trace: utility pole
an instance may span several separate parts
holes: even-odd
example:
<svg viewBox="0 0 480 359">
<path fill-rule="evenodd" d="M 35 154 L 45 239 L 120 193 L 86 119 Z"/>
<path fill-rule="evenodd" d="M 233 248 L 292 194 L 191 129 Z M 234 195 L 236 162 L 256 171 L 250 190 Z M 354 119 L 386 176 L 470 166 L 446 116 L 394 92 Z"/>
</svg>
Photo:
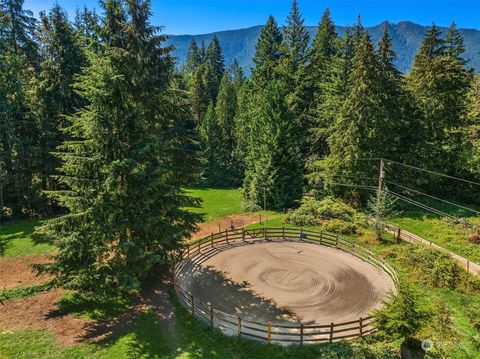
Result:
<svg viewBox="0 0 480 359">
<path fill-rule="evenodd" d="M 380 201 L 380 197 L 383 185 L 383 181 L 385 176 L 384 165 L 384 160 L 382 159 L 380 160 L 379 177 L 378 187 L 377 196 L 377 205 L 379 205 Z"/>
<path fill-rule="evenodd" d="M 266 209 L 266 188 L 264 185 L 264 208 L 265 216 L 264 223 L 264 227 L 266 227 L 266 216 L 267 218 Z"/>
</svg>

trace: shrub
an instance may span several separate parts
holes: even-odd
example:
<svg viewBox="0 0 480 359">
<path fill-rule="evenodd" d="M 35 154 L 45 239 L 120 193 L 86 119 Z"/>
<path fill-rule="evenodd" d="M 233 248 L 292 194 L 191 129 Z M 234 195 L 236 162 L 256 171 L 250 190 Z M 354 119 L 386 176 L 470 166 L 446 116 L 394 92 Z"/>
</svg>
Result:
<svg viewBox="0 0 480 359">
<path fill-rule="evenodd" d="M 467 237 L 468 241 L 474 244 L 480 244 L 480 233 L 474 233 Z"/>
<path fill-rule="evenodd" d="M 304 198 L 301 203 L 300 207 L 293 211 L 289 212 L 286 218 L 286 222 L 292 224 L 299 226 L 320 226 L 324 228 L 324 230 L 345 234 L 352 234 L 356 233 L 358 227 L 355 223 L 360 220 L 360 216 L 354 209 L 342 202 L 341 202 L 328 197 L 320 201 L 315 200 L 311 198 Z"/>
<path fill-rule="evenodd" d="M 351 222 L 346 222 L 335 219 L 328 221 L 324 222 L 322 226 L 322 230 L 329 232 L 337 233 L 347 235 L 352 235 L 356 233 L 358 228 L 356 224 Z"/>
<path fill-rule="evenodd" d="M 463 279 L 464 272 L 460 265 L 445 252 L 439 250 L 418 245 L 413 245 L 409 246 L 405 246 L 402 250 L 398 251 L 398 259 L 400 263 L 409 268 L 412 274 L 423 283 L 435 288 L 444 287 L 455 289 Z"/>
</svg>

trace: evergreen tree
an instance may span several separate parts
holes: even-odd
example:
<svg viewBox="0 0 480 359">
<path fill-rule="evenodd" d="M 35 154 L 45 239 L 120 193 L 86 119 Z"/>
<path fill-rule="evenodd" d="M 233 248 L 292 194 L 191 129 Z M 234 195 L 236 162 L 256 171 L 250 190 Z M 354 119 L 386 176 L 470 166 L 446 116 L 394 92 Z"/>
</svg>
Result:
<svg viewBox="0 0 480 359">
<path fill-rule="evenodd" d="M 309 133 L 310 159 L 314 164 L 316 159 L 325 157 L 329 152 L 329 148 L 327 140 L 330 135 L 331 130 L 339 115 L 339 110 L 348 94 L 350 89 L 350 79 L 354 61 L 355 47 L 351 30 L 347 28 L 342 38 L 336 40 L 336 45 L 337 51 L 331 60 L 331 64 L 327 68 L 323 76 L 323 81 L 317 84 L 319 90 L 314 93 L 313 102 L 310 108 L 309 115 L 310 126 Z"/>
<path fill-rule="evenodd" d="M 104 35 L 107 40 L 103 55 L 92 54 L 89 66 L 80 77 L 76 87 L 89 103 L 71 117 L 72 125 L 67 129 L 71 138 L 60 147 L 58 154 L 62 161 L 60 181 L 69 189 L 52 193 L 69 211 L 67 215 L 47 221 L 40 231 L 54 241 L 58 250 L 53 256 L 54 262 L 40 266 L 40 271 L 55 275 L 54 282 L 65 287 L 89 292 L 118 294 L 138 290 L 141 282 L 155 265 L 167 262 L 171 252 L 179 249 L 181 239 L 188 236 L 198 217 L 183 208 L 194 204 L 192 199 L 183 193 L 182 188 L 193 179 L 195 162 L 187 148 L 191 141 L 191 135 L 183 126 L 190 116 L 187 104 L 170 85 L 173 72 L 173 61 L 169 54 L 169 48 L 161 48 L 166 36 L 156 34 L 159 29 L 149 24 L 150 9 L 148 1 L 121 0 L 109 0 L 105 3 L 106 19 Z M 110 34 L 112 24 L 117 25 L 120 32 Z"/>
<path fill-rule="evenodd" d="M 50 190 L 54 188 L 51 176 L 56 173 L 56 169 L 59 164 L 55 157 L 50 154 L 61 144 L 63 137 L 63 130 L 68 124 L 66 118 L 74 113 L 82 104 L 80 96 L 74 92 L 72 86 L 74 79 L 80 72 L 86 61 L 84 54 L 77 39 L 73 26 L 69 23 L 67 14 L 56 4 L 48 14 L 40 13 L 41 25 L 39 31 L 41 54 L 45 60 L 41 63 L 40 70 L 34 91 L 36 107 L 35 114 L 39 131 L 38 155 L 40 159 L 40 176 L 43 189 Z"/>
<path fill-rule="evenodd" d="M 87 49 L 94 52 L 99 52 L 101 47 L 100 41 L 101 31 L 101 26 L 100 24 L 101 20 L 95 10 L 90 11 L 88 8 L 84 7 L 83 11 L 77 10 L 76 13 L 74 27 L 76 31 L 77 35 L 80 39 L 80 43 Z"/>
<path fill-rule="evenodd" d="M 307 112 L 307 129 L 305 134 L 308 142 L 308 147 L 306 150 L 306 155 L 313 159 L 318 156 L 320 151 L 326 152 L 321 143 L 325 141 L 326 128 L 323 116 L 319 107 L 326 105 L 327 96 L 331 95 L 325 87 L 332 78 L 335 57 L 338 51 L 338 40 L 333 21 L 332 22 L 330 11 L 326 9 L 318 26 L 316 35 L 310 48 L 309 61 L 307 65 L 306 78 L 306 85 L 309 91 L 306 91 Z"/>
<path fill-rule="evenodd" d="M 0 0 L 0 11 L 6 19 L 8 30 L 8 40 L 12 49 L 15 54 L 21 55 L 28 61 L 29 65 L 36 67 L 38 63 L 39 57 L 38 59 L 37 47 L 33 38 L 36 22 L 32 12 L 23 8 L 24 0 Z"/>
<path fill-rule="evenodd" d="M 207 110 L 209 102 L 211 101 L 206 79 L 205 74 L 205 66 L 201 65 L 193 74 L 190 83 L 190 96 L 191 108 L 193 116 L 197 124 L 201 124 Z"/>
<path fill-rule="evenodd" d="M 446 51 L 448 55 L 456 59 L 461 62 L 465 65 L 466 61 L 462 57 L 465 51 L 464 39 L 459 31 L 455 22 L 452 22 L 447 31 L 446 38 L 445 36 L 444 42 L 446 47 Z"/>
<path fill-rule="evenodd" d="M 206 178 L 207 182 L 213 185 L 220 185 L 223 180 L 221 169 L 221 164 L 223 160 L 223 155 L 219 150 L 222 146 L 222 129 L 219 125 L 212 100 L 209 105 L 200 129 L 202 154 L 205 161 L 205 166 L 203 176 Z"/>
<path fill-rule="evenodd" d="M 238 90 L 246 79 L 245 74 L 242 68 L 238 62 L 237 58 L 234 58 L 229 70 L 230 77 L 235 88 Z"/>
<path fill-rule="evenodd" d="M 275 78 L 276 69 L 281 58 L 281 44 L 283 40 L 282 34 L 273 16 L 270 16 L 266 24 L 261 31 L 256 46 L 253 61 L 255 65 L 252 69 L 252 79 L 254 83 L 259 89 L 263 89 L 267 82 Z"/>
<path fill-rule="evenodd" d="M 35 202 L 39 193 L 38 185 L 34 182 L 36 159 L 34 144 L 37 133 L 31 113 L 31 102 L 28 93 L 28 82 L 36 75 L 32 65 L 37 58 L 31 35 L 34 22 L 33 18 L 29 17 L 30 13 L 23 10 L 23 1 L 2 1 L 0 9 L 0 128 L 0 161 L 1 169 L 0 174 L 3 190 L 3 204 L 5 208 L 0 208 L 0 215 L 3 215 L 6 208 L 10 216 L 15 217 L 33 214 L 36 206 Z"/>
<path fill-rule="evenodd" d="M 289 70 L 293 73 L 295 73 L 305 65 L 307 61 L 309 36 L 308 31 L 304 24 L 304 20 L 301 13 L 300 13 L 297 0 L 293 0 L 292 4 L 292 8 L 287 18 L 287 23 L 283 30 L 283 43 L 287 65 L 287 70 Z"/>
<path fill-rule="evenodd" d="M 427 32 L 422 44 L 414 60 L 414 64 L 407 78 L 407 86 L 411 93 L 418 111 L 418 126 L 416 130 L 419 134 L 420 138 L 417 146 L 411 148 L 414 153 L 410 156 L 424 166 L 430 168 L 435 168 L 443 172 L 456 173 L 461 166 L 458 162 L 459 155 L 463 150 L 462 132 L 465 122 L 461 120 L 466 116 L 466 104 L 467 94 L 471 78 L 471 73 L 465 69 L 463 61 L 449 55 L 444 42 L 440 37 L 440 32 L 434 24 Z"/>
<path fill-rule="evenodd" d="M 246 162 L 246 173 L 243 185 L 244 202 L 247 207 L 263 206 L 264 194 L 268 208 L 279 209 L 293 205 L 301 197 L 303 189 L 303 176 L 302 161 L 299 148 L 300 142 L 298 124 L 285 101 L 286 90 L 280 82 L 270 82 L 262 94 L 260 101 L 260 106 L 258 115 L 251 124 L 252 137 Z"/>
<path fill-rule="evenodd" d="M 201 60 L 201 55 L 196 43 L 195 38 L 192 38 L 192 40 L 187 52 L 187 54 L 185 66 L 185 70 L 189 75 L 195 72 L 201 64 L 202 58 Z"/>
<path fill-rule="evenodd" d="M 221 47 L 218 39 L 215 35 L 207 49 L 206 58 L 206 73 L 207 83 L 212 101 L 215 103 L 218 93 L 221 80 L 223 75 L 225 71 L 224 59 Z"/>
<path fill-rule="evenodd" d="M 394 158 L 395 150 L 399 147 L 392 135 L 396 130 L 397 122 L 391 117 L 396 112 L 388 108 L 392 101 L 385 89 L 393 85 L 384 82 L 393 82 L 392 78 L 384 77 L 382 73 L 382 66 L 370 38 L 369 34 L 365 33 L 355 55 L 354 67 L 351 76 L 351 88 L 341 110 L 341 114 L 333 126 L 331 134 L 328 140 L 331 151 L 324 164 L 324 171 L 319 173 L 318 181 L 323 182 L 325 176 L 329 179 L 333 178 L 340 181 L 347 177 L 373 177 L 378 170 L 367 161 L 359 161 L 358 158 L 376 158 L 381 157 Z"/>
<path fill-rule="evenodd" d="M 254 90 L 252 81 L 247 80 L 242 83 L 237 95 L 237 109 L 234 122 L 235 126 L 234 134 L 235 138 L 234 163 L 236 163 L 237 169 L 235 173 L 236 178 L 244 178 L 247 156 L 250 150 L 250 144 L 252 140 L 252 119 L 256 118 L 258 114 L 258 94 Z"/>
</svg>

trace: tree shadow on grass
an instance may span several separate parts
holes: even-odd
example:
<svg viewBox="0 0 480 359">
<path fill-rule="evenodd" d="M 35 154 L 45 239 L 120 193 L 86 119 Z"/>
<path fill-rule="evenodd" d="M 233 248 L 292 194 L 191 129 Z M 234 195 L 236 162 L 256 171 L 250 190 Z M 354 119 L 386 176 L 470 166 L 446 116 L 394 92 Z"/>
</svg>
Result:
<svg viewBox="0 0 480 359">
<path fill-rule="evenodd" d="M 0 228 L 0 256 L 4 255 L 7 248 L 11 242 L 31 236 L 33 241 L 33 233 L 35 228 L 43 223 L 39 220 L 23 220 L 4 224 Z M 37 243 L 34 241 L 35 245 Z"/>
</svg>

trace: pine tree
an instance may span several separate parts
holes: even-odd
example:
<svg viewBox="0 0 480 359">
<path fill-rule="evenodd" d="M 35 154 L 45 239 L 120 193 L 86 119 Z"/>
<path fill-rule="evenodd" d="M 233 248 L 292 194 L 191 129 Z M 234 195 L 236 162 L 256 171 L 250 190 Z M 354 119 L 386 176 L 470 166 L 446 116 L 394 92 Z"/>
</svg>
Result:
<svg viewBox="0 0 480 359">
<path fill-rule="evenodd" d="M 332 73 L 334 70 L 334 61 L 338 51 L 338 40 L 333 21 L 332 22 L 330 11 L 326 9 L 318 26 L 316 35 L 310 48 L 309 61 L 307 65 L 306 78 L 306 85 L 309 91 L 306 91 L 307 113 L 307 121 L 305 134 L 308 145 L 305 155 L 311 159 L 320 155 L 320 152 L 325 152 L 325 146 L 321 144 L 325 142 L 326 127 L 320 108 L 326 104 L 326 100 L 328 96 L 328 89 L 324 88 L 332 78 Z"/>
<path fill-rule="evenodd" d="M 246 159 L 250 149 L 250 144 L 252 140 L 252 119 L 256 118 L 258 114 L 258 100 L 257 102 L 258 94 L 254 90 L 252 81 L 246 80 L 242 84 L 237 93 L 237 109 L 234 122 L 235 126 L 234 134 L 235 136 L 234 162 L 236 163 L 237 169 L 234 177 L 243 179 L 244 177 L 246 166 Z"/>
<path fill-rule="evenodd" d="M 471 73 L 465 69 L 463 61 L 449 55 L 444 41 L 440 36 L 440 32 L 434 24 L 427 32 L 422 44 L 414 60 L 413 66 L 407 77 L 407 86 L 415 101 L 415 105 L 418 110 L 418 126 L 416 130 L 420 137 L 417 147 L 411 149 L 415 152 L 410 157 L 416 159 L 417 163 L 429 168 L 434 168 L 450 173 L 457 173 L 457 169 L 462 166 L 458 163 L 459 155 L 462 151 L 462 133 L 465 122 L 461 120 L 466 116 L 466 104 L 467 94 L 471 78 Z"/>
<path fill-rule="evenodd" d="M 234 87 L 238 90 L 246 79 L 245 74 L 242 68 L 238 62 L 237 58 L 234 58 L 229 70 L 229 74 L 233 84 L 234 84 Z"/>
<path fill-rule="evenodd" d="M 351 33 L 351 29 L 347 28 L 342 38 L 336 40 L 336 45 L 337 51 L 331 60 L 331 64 L 327 68 L 322 82 L 318 83 L 319 89 L 314 95 L 313 103 L 310 107 L 309 114 L 310 128 L 309 132 L 310 160 L 314 164 L 317 159 L 324 158 L 329 152 L 329 148 L 327 140 L 330 135 L 331 130 L 339 115 L 339 110 L 342 106 L 345 99 L 350 91 L 351 83 L 350 79 L 354 61 L 355 47 Z"/>
<path fill-rule="evenodd" d="M 293 205 L 301 197 L 303 188 L 303 174 L 302 161 L 299 148 L 300 142 L 298 124 L 285 101 L 286 90 L 280 82 L 270 82 L 261 95 L 259 112 L 251 125 L 252 137 L 246 162 L 246 173 L 243 185 L 243 191 L 244 201 L 247 207 L 263 206 L 264 194 L 268 208 L 279 209 Z"/>
<path fill-rule="evenodd" d="M 38 63 L 38 59 L 37 46 L 33 38 L 36 22 L 32 12 L 23 8 L 24 0 L 0 0 L 0 12 L 3 13 L 6 19 L 8 28 L 8 40 L 15 54 L 23 56 L 31 66 L 37 67 Z"/>
<path fill-rule="evenodd" d="M 215 104 L 218 93 L 221 80 L 223 75 L 225 71 L 224 59 L 221 47 L 218 39 L 215 35 L 207 49 L 206 58 L 206 71 L 207 85 L 209 89 L 211 98 Z"/>
<path fill-rule="evenodd" d="M 263 89 L 267 82 L 276 78 L 276 69 L 281 58 L 281 44 L 283 40 L 283 37 L 278 25 L 273 16 L 270 16 L 266 24 L 261 31 L 256 46 L 253 61 L 255 65 L 252 69 L 252 79 L 254 83 L 259 89 Z"/>
<path fill-rule="evenodd" d="M 214 105 L 212 100 L 209 105 L 200 129 L 202 155 L 205 161 L 205 167 L 203 171 L 203 176 L 209 184 L 216 185 L 220 185 L 223 180 L 223 174 L 221 171 L 221 164 L 223 160 L 223 155 L 219 150 L 222 146 L 222 129 L 219 124 L 217 119 Z"/>
<path fill-rule="evenodd" d="M 323 175 L 328 179 L 335 178 L 334 182 L 343 181 L 347 177 L 373 177 L 377 169 L 367 161 L 359 161 L 358 158 L 376 158 L 380 157 L 391 158 L 390 154 L 398 147 L 395 138 L 391 138 L 397 124 L 390 116 L 396 112 L 388 108 L 392 100 L 388 98 L 389 93 L 384 90 L 391 85 L 384 82 L 393 82 L 393 79 L 383 76 L 381 63 L 372 43 L 369 34 L 365 33 L 355 55 L 354 67 L 351 76 L 351 88 L 341 110 L 341 114 L 333 126 L 331 134 L 328 140 L 331 152 L 325 161 L 323 170 L 316 179 L 321 182 L 325 181 Z"/>
<path fill-rule="evenodd" d="M 190 98 L 192 113 L 195 120 L 197 124 L 201 124 L 202 121 L 205 115 L 210 101 L 210 95 L 205 74 L 205 66 L 201 65 L 193 74 L 190 83 Z"/>
<path fill-rule="evenodd" d="M 95 9 L 91 11 L 88 8 L 84 7 L 83 11 L 77 10 L 76 14 L 74 26 L 76 32 L 80 39 L 80 43 L 86 48 L 90 51 L 99 52 L 101 47 L 100 41 L 101 31 L 101 26 L 100 24 L 101 20 Z"/>
<path fill-rule="evenodd" d="M 75 86 L 89 103 L 71 117 L 72 124 L 68 130 L 71 140 L 67 140 L 59 149 L 58 155 L 62 161 L 60 181 L 69 189 L 52 193 L 70 211 L 65 216 L 49 220 L 39 231 L 53 240 L 58 250 L 53 256 L 53 263 L 40 266 L 40 270 L 54 275 L 54 282 L 65 287 L 89 292 L 118 294 L 138 290 L 142 281 L 154 266 L 168 261 L 171 253 L 181 247 L 180 240 L 188 235 L 198 217 L 182 208 L 195 204 L 192 199 L 184 194 L 181 187 L 193 180 L 195 161 L 186 147 L 191 143 L 191 136 L 184 125 L 190 116 L 187 103 L 170 85 L 174 68 L 168 48 L 161 48 L 166 36 L 156 34 L 159 29 L 149 24 L 150 9 L 148 1 L 108 0 L 105 4 L 107 22 L 103 31 L 107 41 L 102 55 L 91 54 L 90 64 Z M 115 24 L 121 31 L 110 34 Z"/>
<path fill-rule="evenodd" d="M 35 115 L 39 131 L 38 154 L 40 158 L 40 176 L 43 189 L 50 190 L 54 188 L 51 176 L 56 173 L 56 169 L 59 164 L 55 157 L 50 154 L 63 142 L 63 130 L 68 124 L 66 118 L 74 113 L 82 104 L 80 96 L 74 92 L 72 86 L 74 79 L 80 72 L 82 67 L 87 63 L 72 25 L 69 23 L 67 14 L 57 5 L 51 9 L 48 15 L 42 12 L 40 15 L 42 24 L 39 30 L 41 49 L 41 55 L 45 60 L 41 63 L 40 70 L 34 89 L 34 94 L 36 106 Z"/>
<path fill-rule="evenodd" d="M 36 165 L 36 156 L 34 148 L 37 133 L 31 113 L 31 102 L 28 93 L 28 83 L 35 75 L 35 62 L 38 58 L 31 34 L 33 30 L 34 21 L 30 13 L 22 9 L 23 1 L 5 1 L 0 2 L 0 162 L 2 169 L 0 174 L 3 190 L 3 204 L 7 209 L 10 216 L 15 217 L 32 214 L 36 208 L 35 202 L 39 194 L 39 189 L 34 180 Z M 0 208 L 0 215 L 3 216 L 4 208 Z"/>
<path fill-rule="evenodd" d="M 198 68 L 201 64 L 201 56 L 194 37 L 192 40 L 187 52 L 187 55 L 185 65 L 185 70 L 188 75 L 190 75 L 194 73 Z"/>
<path fill-rule="evenodd" d="M 459 31 L 455 22 L 452 22 L 447 31 L 446 38 L 445 36 L 444 42 L 446 47 L 446 51 L 448 55 L 456 59 L 461 62 L 465 65 L 466 61 L 462 57 L 465 51 L 464 39 Z"/>
<path fill-rule="evenodd" d="M 288 68 L 292 73 L 295 73 L 306 64 L 308 55 L 308 48 L 309 36 L 307 28 L 304 25 L 304 20 L 301 13 L 300 13 L 297 0 L 293 0 L 292 4 L 292 8 L 287 18 L 287 23 L 283 30 L 283 45 Z"/>
</svg>

